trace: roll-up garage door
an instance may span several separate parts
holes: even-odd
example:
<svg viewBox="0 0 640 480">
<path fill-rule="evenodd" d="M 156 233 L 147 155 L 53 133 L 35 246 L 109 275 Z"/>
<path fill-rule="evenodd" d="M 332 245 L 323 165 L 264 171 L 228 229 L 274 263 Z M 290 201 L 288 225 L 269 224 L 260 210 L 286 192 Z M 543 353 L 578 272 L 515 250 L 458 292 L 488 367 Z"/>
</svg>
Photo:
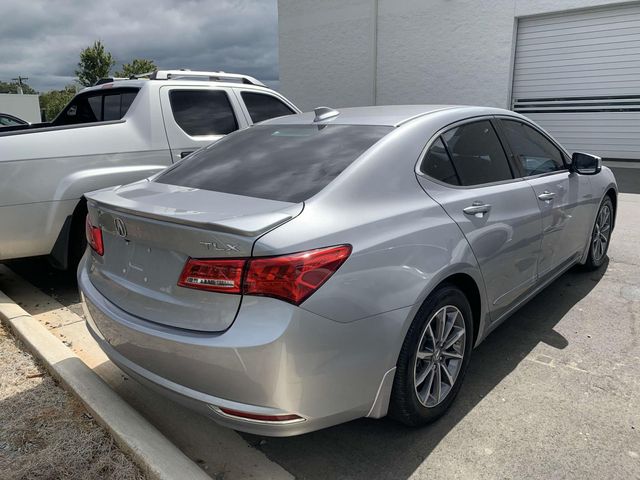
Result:
<svg viewBox="0 0 640 480">
<path fill-rule="evenodd" d="M 607 158 L 640 159 L 640 2 L 620 6 L 561 13 L 520 19 L 518 23 L 512 93 L 513 109 L 529 117 L 547 130 L 570 151 L 585 151 Z"/>
</svg>

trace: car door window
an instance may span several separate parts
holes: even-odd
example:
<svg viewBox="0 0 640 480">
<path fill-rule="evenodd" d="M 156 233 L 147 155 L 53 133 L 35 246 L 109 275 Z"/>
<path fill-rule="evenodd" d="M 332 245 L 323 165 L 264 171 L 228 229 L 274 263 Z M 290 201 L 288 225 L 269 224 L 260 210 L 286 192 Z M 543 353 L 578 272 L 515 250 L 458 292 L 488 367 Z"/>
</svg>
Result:
<svg viewBox="0 0 640 480">
<path fill-rule="evenodd" d="M 174 118 L 179 127 L 189 136 L 225 135 L 239 129 L 233 109 L 226 92 L 221 90 L 172 90 L 169 95 L 170 103 Z"/>
<path fill-rule="evenodd" d="M 483 120 L 475 122 L 463 124 L 444 133 L 441 137 L 450 155 L 453 166 L 459 178 L 460 185 L 469 186 L 490 183 L 512 179 L 513 175 L 506 155 L 498 137 L 490 121 Z"/>
<path fill-rule="evenodd" d="M 243 91 L 241 95 L 253 123 L 257 123 L 272 118 L 291 114 L 295 112 L 283 102 L 273 96 L 252 92 Z"/>
<path fill-rule="evenodd" d="M 460 185 L 460 181 L 442 140 L 439 136 L 431 145 L 424 159 L 421 167 L 421 171 L 432 178 L 451 185 Z"/>
<path fill-rule="evenodd" d="M 523 171 L 524 176 L 529 176 L 547 173 L 566 169 L 561 151 L 541 133 L 535 129 L 521 122 L 501 119 L 505 136 Z"/>
</svg>

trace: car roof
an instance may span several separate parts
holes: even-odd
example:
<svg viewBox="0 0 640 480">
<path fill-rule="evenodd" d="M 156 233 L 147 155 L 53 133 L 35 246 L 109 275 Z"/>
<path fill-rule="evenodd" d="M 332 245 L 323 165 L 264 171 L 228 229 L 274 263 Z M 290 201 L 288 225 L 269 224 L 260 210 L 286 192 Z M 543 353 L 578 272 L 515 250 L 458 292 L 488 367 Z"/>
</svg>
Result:
<svg viewBox="0 0 640 480">
<path fill-rule="evenodd" d="M 513 112 L 500 108 L 457 105 L 388 105 L 384 106 L 375 106 L 340 108 L 336 109 L 339 113 L 334 116 L 315 122 L 316 115 L 313 111 L 266 120 L 260 125 L 271 124 L 314 124 L 321 125 L 326 124 L 391 126 L 395 127 L 414 119 L 432 113 L 447 110 L 451 112 L 460 113 L 460 118 L 485 115 L 503 115 L 518 116 Z"/>
</svg>

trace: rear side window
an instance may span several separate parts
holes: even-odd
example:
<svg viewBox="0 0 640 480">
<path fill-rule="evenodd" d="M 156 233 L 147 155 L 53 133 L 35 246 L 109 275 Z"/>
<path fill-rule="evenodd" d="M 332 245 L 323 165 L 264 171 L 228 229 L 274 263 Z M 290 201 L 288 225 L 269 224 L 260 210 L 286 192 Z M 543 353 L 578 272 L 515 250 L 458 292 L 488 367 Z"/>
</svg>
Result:
<svg viewBox="0 0 640 480">
<path fill-rule="evenodd" d="M 91 123 L 118 120 L 122 119 L 127 112 L 138 92 L 138 88 L 121 88 L 119 89 L 100 90 L 79 95 L 73 99 L 64 111 L 60 113 L 52 123 L 52 125 L 69 125 Z"/>
<path fill-rule="evenodd" d="M 552 172 L 565 169 L 562 152 L 542 134 L 533 128 L 521 122 L 508 120 L 501 120 L 507 141 L 513 152 L 516 156 L 522 168 L 524 176 L 528 176 Z"/>
<path fill-rule="evenodd" d="M 283 102 L 276 98 L 270 95 L 244 91 L 241 94 L 243 100 L 250 115 L 252 122 L 257 123 L 272 118 L 291 114 L 295 112 Z"/>
<path fill-rule="evenodd" d="M 318 193 L 364 152 L 385 135 L 391 131 L 393 127 L 344 125 L 259 125 L 235 133 L 191 155 L 157 177 L 156 181 L 162 183 L 267 199 L 299 203 Z"/>
<path fill-rule="evenodd" d="M 454 167 L 443 143 L 439 136 L 432 144 L 428 151 L 422 164 L 421 170 L 427 175 L 435 179 L 448 184 L 457 185 L 461 185 Z"/>
<path fill-rule="evenodd" d="M 224 90 L 172 90 L 168 96 L 175 121 L 187 135 L 192 136 L 225 135 L 238 129 L 237 121 L 227 94 Z"/>
<path fill-rule="evenodd" d="M 506 155 L 495 131 L 490 122 L 485 120 L 462 125 L 445 132 L 441 137 L 446 146 L 461 185 L 470 186 L 495 182 L 512 179 L 513 177 Z"/>
</svg>

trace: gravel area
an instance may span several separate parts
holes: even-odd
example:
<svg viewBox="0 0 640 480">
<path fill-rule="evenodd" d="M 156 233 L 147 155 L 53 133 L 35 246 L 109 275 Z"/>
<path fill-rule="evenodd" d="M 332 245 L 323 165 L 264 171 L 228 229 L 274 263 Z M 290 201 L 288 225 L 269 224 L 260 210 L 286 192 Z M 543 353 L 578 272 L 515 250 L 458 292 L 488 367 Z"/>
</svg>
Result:
<svg viewBox="0 0 640 480">
<path fill-rule="evenodd" d="M 4 325 L 0 324 L 0 474 L 3 480 L 24 479 L 113 479 L 124 480 L 145 478 L 138 468 L 118 449 L 113 440 L 92 418 L 79 402 L 62 389 L 53 378 L 48 375 L 21 346 Z"/>
</svg>

